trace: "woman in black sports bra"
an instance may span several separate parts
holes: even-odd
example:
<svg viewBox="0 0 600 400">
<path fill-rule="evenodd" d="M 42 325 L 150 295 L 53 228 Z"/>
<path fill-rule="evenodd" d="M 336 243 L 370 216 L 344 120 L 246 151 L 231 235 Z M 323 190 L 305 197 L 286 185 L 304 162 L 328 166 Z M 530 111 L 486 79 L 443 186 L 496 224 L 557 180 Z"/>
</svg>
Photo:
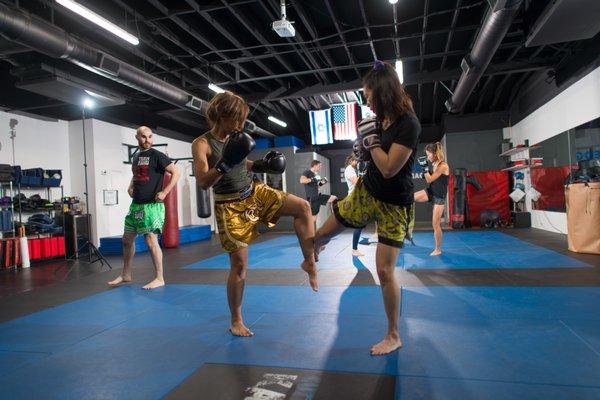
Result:
<svg viewBox="0 0 600 400">
<path fill-rule="evenodd" d="M 428 184 L 427 188 L 417 192 L 414 195 L 415 202 L 429 202 L 433 203 L 433 210 L 432 225 L 434 230 L 435 248 L 430 254 L 432 256 L 437 256 L 441 254 L 442 233 L 441 218 L 445 207 L 450 170 L 448 164 L 446 163 L 442 145 L 440 142 L 428 144 L 425 149 L 427 157 L 427 162 L 424 166 L 424 178 Z"/>
</svg>

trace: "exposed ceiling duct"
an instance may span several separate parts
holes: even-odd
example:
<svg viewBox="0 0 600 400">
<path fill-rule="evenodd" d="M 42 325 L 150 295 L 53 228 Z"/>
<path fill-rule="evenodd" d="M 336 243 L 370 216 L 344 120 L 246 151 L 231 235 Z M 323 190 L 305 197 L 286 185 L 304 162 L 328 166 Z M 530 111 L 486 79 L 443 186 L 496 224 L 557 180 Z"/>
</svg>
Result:
<svg viewBox="0 0 600 400">
<path fill-rule="evenodd" d="M 0 4 L 0 34 L 10 40 L 28 47 L 54 58 L 61 58 L 66 59 L 90 71 L 181 108 L 204 115 L 207 107 L 207 102 L 194 96 L 182 89 L 170 84 L 127 63 L 88 45 L 56 26 L 16 9 Z M 261 136 L 274 137 L 272 133 L 258 127 L 249 120 L 247 129 Z"/>
<path fill-rule="evenodd" d="M 108 90 L 87 80 L 81 79 L 61 70 L 42 63 L 41 64 L 29 65 L 27 67 L 15 68 L 11 71 L 12 75 L 19 77 L 20 81 L 15 83 L 15 87 L 35 93 L 50 98 L 57 99 L 69 104 L 81 105 L 82 100 L 88 97 L 93 99 L 96 108 L 125 104 L 125 98 L 121 95 Z"/>
<path fill-rule="evenodd" d="M 600 1 L 596 0 L 550 0 L 552 1 L 531 3 L 526 13 L 526 21 L 531 20 L 531 24 L 525 44 L 528 47 L 561 43 L 578 40 L 590 39 L 600 32 Z"/>
<path fill-rule="evenodd" d="M 489 12 L 470 53 L 462 60 L 461 65 L 462 73 L 451 98 L 446 101 L 445 105 L 449 112 L 457 113 L 462 110 L 471 94 L 501 43 L 521 5 L 522 0 L 497 0 L 496 4 Z"/>
</svg>

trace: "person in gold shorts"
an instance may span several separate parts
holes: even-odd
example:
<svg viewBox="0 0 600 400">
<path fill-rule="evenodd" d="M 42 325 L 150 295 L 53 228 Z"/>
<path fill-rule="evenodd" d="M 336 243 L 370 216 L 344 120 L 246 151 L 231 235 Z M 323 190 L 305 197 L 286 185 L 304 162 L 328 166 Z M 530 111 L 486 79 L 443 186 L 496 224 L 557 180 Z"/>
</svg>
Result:
<svg viewBox="0 0 600 400">
<path fill-rule="evenodd" d="M 244 323 L 242 315 L 242 300 L 248 265 L 248 247 L 259 234 L 257 224 L 262 223 L 270 228 L 274 227 L 280 216 L 292 216 L 294 220 L 294 227 L 304 259 L 300 267 L 308 273 L 310 284 L 313 290 L 318 291 L 316 268 L 314 252 L 314 229 L 309 202 L 298 197 L 272 188 L 258 181 L 253 181 L 252 173 L 282 174 L 285 169 L 285 157 L 281 153 L 274 151 L 268 152 L 263 159 L 253 161 L 246 159 L 256 144 L 251 136 L 242 130 L 250 109 L 242 98 L 230 92 L 218 93 L 210 102 L 207 111 L 207 119 L 212 130 L 193 140 L 192 151 L 194 162 L 194 174 L 198 182 L 203 189 L 213 188 L 215 203 L 215 216 L 219 231 L 222 248 L 229 253 L 230 263 L 230 271 L 227 283 L 227 294 L 231 316 L 230 332 L 236 336 L 253 336 L 252 332 Z"/>
</svg>

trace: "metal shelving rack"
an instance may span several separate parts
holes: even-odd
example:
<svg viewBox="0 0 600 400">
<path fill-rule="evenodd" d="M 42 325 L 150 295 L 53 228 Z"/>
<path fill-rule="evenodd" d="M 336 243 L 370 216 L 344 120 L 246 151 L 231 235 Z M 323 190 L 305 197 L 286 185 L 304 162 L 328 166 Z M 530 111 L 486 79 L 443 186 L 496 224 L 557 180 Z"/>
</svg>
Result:
<svg viewBox="0 0 600 400">
<path fill-rule="evenodd" d="M 19 184 L 17 186 L 17 193 L 20 198 L 22 188 L 24 190 L 37 190 L 35 191 L 46 190 L 46 196 L 49 201 L 52 201 L 51 195 L 52 193 L 51 189 L 60 188 L 61 195 L 60 196 L 61 202 L 64 196 L 64 190 L 62 185 L 57 187 L 30 186 L 26 186 Z M 40 208 L 33 210 L 22 210 L 22 207 L 19 207 L 18 213 L 19 223 L 22 223 L 22 213 L 33 213 L 46 212 L 50 215 L 57 210 L 54 208 Z M 62 212 L 62 207 L 60 211 Z"/>
</svg>

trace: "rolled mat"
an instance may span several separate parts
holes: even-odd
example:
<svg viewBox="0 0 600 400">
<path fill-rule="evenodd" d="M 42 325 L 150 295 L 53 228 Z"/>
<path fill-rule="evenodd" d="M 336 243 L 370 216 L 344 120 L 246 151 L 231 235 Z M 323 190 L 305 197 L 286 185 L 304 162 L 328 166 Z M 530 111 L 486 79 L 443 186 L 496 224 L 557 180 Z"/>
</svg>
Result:
<svg viewBox="0 0 600 400">
<path fill-rule="evenodd" d="M 20 246 L 21 266 L 24 268 L 28 268 L 30 267 L 30 263 L 28 247 L 28 240 L 26 236 L 24 236 L 19 238 Z"/>
</svg>

